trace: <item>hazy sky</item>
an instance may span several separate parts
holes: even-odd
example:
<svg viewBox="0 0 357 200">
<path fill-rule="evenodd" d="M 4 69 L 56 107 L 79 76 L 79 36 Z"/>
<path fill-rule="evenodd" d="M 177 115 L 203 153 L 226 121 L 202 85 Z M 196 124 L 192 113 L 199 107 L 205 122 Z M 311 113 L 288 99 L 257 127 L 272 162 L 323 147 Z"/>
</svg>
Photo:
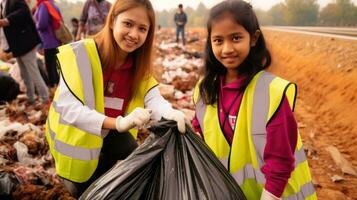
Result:
<svg viewBox="0 0 357 200">
<path fill-rule="evenodd" d="M 189 6 L 195 8 L 196 8 L 200 1 L 200 0 L 151 0 L 155 10 L 160 10 L 167 9 L 176 8 L 179 3 L 182 3 L 185 7 Z M 268 10 L 271 6 L 276 4 L 277 3 L 285 1 L 283 0 L 251 0 L 249 1 L 253 2 L 253 7 L 262 8 L 260 9 Z M 210 7 L 221 1 L 222 0 L 201 0 L 201 2 L 203 2 L 206 6 Z M 334 0 L 317 0 L 320 5 L 320 7 L 323 7 L 329 3 L 334 2 Z M 352 0 L 352 3 L 353 1 L 356 6 L 357 4 L 357 0 Z M 82 0 L 74 0 L 77 1 L 84 1 Z M 114 1 L 112 0 L 108 0 L 112 2 Z"/>
</svg>

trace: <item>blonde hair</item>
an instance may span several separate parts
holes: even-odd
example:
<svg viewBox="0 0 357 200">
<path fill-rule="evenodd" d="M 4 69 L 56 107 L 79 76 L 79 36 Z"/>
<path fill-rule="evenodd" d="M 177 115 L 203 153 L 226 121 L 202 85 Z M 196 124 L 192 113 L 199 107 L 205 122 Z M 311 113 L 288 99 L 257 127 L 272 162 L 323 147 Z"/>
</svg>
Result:
<svg viewBox="0 0 357 200">
<path fill-rule="evenodd" d="M 143 45 L 137 49 L 133 52 L 128 55 L 133 57 L 133 67 L 135 68 L 133 74 L 135 75 L 133 83 L 133 91 L 137 91 L 138 84 L 143 78 L 148 78 L 151 72 L 152 64 L 152 59 L 153 45 L 155 33 L 155 13 L 152 5 L 149 0 L 116 0 L 114 4 L 111 8 L 107 17 L 105 26 L 99 33 L 93 36 L 95 41 L 98 46 L 103 70 L 111 66 L 115 66 L 116 64 L 117 58 L 119 51 L 122 51 L 116 42 L 113 35 L 113 31 L 111 27 L 114 23 L 116 16 L 130 9 L 141 6 L 146 8 L 149 19 L 150 25 L 147 37 Z M 132 92 L 131 96 L 134 94 Z"/>
</svg>

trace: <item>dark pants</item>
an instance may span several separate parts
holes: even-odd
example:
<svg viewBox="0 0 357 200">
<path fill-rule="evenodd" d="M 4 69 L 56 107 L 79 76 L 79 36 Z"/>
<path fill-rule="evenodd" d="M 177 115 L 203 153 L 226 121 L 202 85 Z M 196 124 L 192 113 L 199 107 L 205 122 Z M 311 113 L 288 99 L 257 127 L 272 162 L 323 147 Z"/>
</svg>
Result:
<svg viewBox="0 0 357 200">
<path fill-rule="evenodd" d="M 59 79 L 59 75 L 57 69 L 56 55 L 58 51 L 57 48 L 54 48 L 50 49 L 46 49 L 44 50 L 45 56 L 45 63 L 47 71 L 49 82 L 49 86 L 52 87 L 58 85 Z"/>
<path fill-rule="evenodd" d="M 186 44 L 185 33 L 185 27 L 183 26 L 177 26 L 176 31 L 176 41 L 178 44 L 179 40 L 179 35 L 181 32 L 182 42 L 184 46 Z"/>
<path fill-rule="evenodd" d="M 124 160 L 128 156 L 136 149 L 138 145 L 136 141 L 130 133 L 120 133 L 116 131 L 110 131 L 108 135 L 104 139 L 97 168 L 91 178 L 86 182 L 82 183 L 78 183 L 67 180 L 62 178 L 64 182 L 65 187 L 69 190 L 73 197 L 79 198 L 82 193 L 98 178 L 109 170 L 116 164 L 118 160 Z"/>
</svg>

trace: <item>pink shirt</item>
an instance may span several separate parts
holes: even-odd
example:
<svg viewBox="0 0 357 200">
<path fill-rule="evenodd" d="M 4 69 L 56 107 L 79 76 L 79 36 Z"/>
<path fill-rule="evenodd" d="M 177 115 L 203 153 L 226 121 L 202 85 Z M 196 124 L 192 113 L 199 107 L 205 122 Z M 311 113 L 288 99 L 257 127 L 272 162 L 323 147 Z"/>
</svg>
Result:
<svg viewBox="0 0 357 200">
<path fill-rule="evenodd" d="M 236 123 L 236 118 L 241 101 L 243 96 L 243 92 L 237 92 L 239 88 L 239 87 L 243 82 L 246 79 L 243 77 L 239 78 L 236 80 L 230 83 L 225 85 L 224 82 L 224 77 L 220 77 L 220 91 L 218 101 L 219 112 L 219 116 L 220 124 L 223 129 L 225 136 L 230 145 L 231 145 L 233 140 L 234 130 Z"/>
<path fill-rule="evenodd" d="M 264 164 L 261 169 L 265 176 L 266 180 L 265 189 L 276 196 L 280 197 L 294 168 L 294 154 L 297 141 L 297 124 L 286 97 L 284 97 L 282 104 L 267 126 L 267 141 L 263 157 L 264 161 Z M 227 141 L 231 144 L 233 139 L 234 129 L 239 106 L 242 100 L 243 92 L 238 91 L 239 86 L 245 78 L 240 78 L 231 83 L 224 85 L 224 78 L 221 78 L 219 102 L 218 107 L 220 111 L 219 116 L 220 123 Z M 194 130 L 202 134 L 202 132 L 196 116 L 192 122 Z M 228 115 L 227 119 L 229 123 L 225 122 L 224 127 L 223 124 L 227 111 Z M 229 107 L 233 107 L 230 110 Z"/>
<path fill-rule="evenodd" d="M 130 91 L 132 86 L 132 74 L 131 74 L 133 63 L 132 58 L 128 57 L 126 61 L 119 69 L 109 68 L 103 72 L 104 84 L 104 91 L 105 111 L 105 115 L 114 118 L 120 115 L 123 116 L 129 102 Z"/>
</svg>

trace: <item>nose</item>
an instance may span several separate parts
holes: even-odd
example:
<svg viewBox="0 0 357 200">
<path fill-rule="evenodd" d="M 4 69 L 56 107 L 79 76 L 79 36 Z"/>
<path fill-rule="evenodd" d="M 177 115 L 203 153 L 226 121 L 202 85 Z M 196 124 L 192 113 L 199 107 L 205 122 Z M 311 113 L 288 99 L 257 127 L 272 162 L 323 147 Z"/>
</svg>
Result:
<svg viewBox="0 0 357 200">
<path fill-rule="evenodd" d="M 139 35 L 139 31 L 135 28 L 132 28 L 128 33 L 128 35 L 131 39 L 136 40 L 137 40 Z"/>
<path fill-rule="evenodd" d="M 233 52 L 234 51 L 233 46 L 233 44 L 229 42 L 225 42 L 223 45 L 222 52 L 224 54 L 229 54 Z"/>
</svg>

